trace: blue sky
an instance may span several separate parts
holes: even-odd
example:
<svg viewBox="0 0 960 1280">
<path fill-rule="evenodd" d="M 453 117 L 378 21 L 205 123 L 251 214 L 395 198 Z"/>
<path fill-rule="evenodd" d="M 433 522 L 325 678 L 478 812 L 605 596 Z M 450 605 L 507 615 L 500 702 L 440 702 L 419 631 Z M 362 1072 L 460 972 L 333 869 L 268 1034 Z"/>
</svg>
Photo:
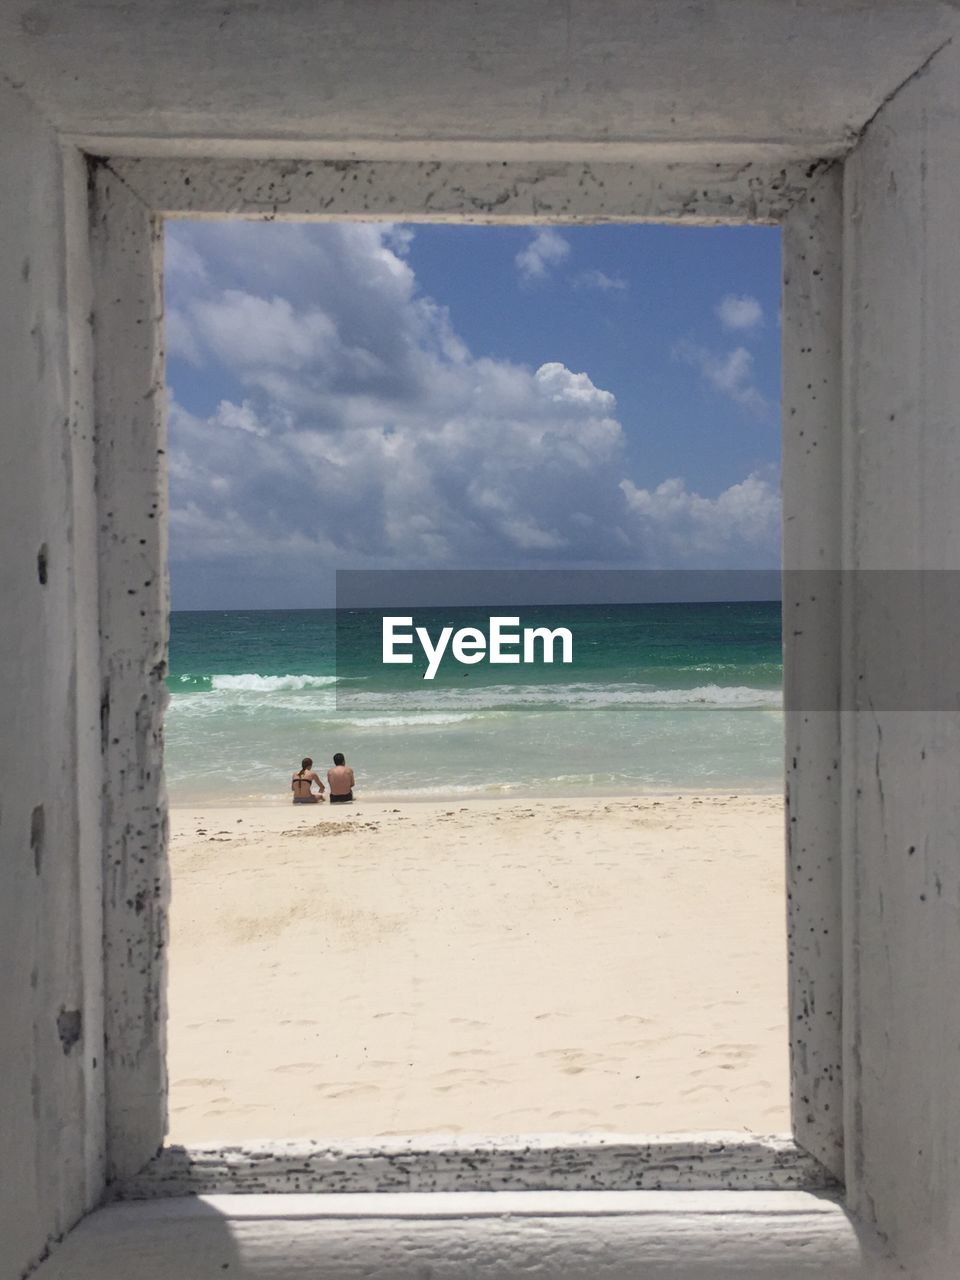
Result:
<svg viewBox="0 0 960 1280">
<path fill-rule="evenodd" d="M 779 234 L 776 229 L 621 226 L 557 228 L 177 222 L 167 224 L 166 268 L 172 588 L 174 608 L 281 608 L 331 605 L 336 568 L 766 567 L 777 564 L 779 531 Z"/>
</svg>

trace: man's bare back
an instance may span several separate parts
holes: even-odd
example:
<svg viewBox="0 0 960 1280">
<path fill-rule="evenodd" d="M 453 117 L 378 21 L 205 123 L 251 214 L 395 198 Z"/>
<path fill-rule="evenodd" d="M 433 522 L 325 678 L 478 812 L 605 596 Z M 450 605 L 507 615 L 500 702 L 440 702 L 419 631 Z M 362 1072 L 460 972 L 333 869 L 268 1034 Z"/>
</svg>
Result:
<svg viewBox="0 0 960 1280">
<path fill-rule="evenodd" d="M 353 797 L 352 790 L 355 784 L 355 778 L 353 769 L 346 765 L 344 756 L 341 752 L 334 755 L 334 765 L 327 771 L 327 778 L 330 788 L 330 797 L 331 803 L 342 803 L 352 801 Z"/>
</svg>

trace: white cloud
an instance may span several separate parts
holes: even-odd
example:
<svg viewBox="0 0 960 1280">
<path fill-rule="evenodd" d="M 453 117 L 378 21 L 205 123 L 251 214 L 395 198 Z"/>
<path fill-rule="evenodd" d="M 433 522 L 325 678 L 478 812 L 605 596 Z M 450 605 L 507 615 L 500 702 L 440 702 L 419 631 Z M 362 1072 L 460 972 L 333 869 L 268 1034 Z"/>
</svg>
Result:
<svg viewBox="0 0 960 1280">
<path fill-rule="evenodd" d="M 237 289 L 227 289 L 216 299 L 196 302 L 191 309 L 196 334 L 224 362 L 231 365 L 299 370 L 312 362 L 330 357 L 337 333 L 333 320 L 319 309 L 295 311 L 290 302 L 281 297 L 266 298 L 254 296 Z"/>
<path fill-rule="evenodd" d="M 516 516 L 503 521 L 502 531 L 517 548 L 524 551 L 537 550 L 555 550 L 568 546 L 568 539 L 557 533 L 543 528 L 530 517 Z"/>
<path fill-rule="evenodd" d="M 268 429 L 262 425 L 255 411 L 249 402 L 245 400 L 239 405 L 227 400 L 221 400 L 213 420 L 219 425 L 231 430 L 239 430 L 256 436 L 265 437 L 269 435 Z"/>
<path fill-rule="evenodd" d="M 284 558 L 278 572 L 298 573 L 286 557 L 293 529 L 313 556 L 336 563 L 514 563 L 520 554 L 534 561 L 585 542 L 570 513 L 591 512 L 598 547 L 609 541 L 608 501 L 622 472 L 623 435 L 613 393 L 594 384 L 588 374 L 551 361 L 535 370 L 508 361 L 474 357 L 453 329 L 446 309 L 418 295 L 413 274 L 389 249 L 387 235 L 365 226 L 314 228 L 312 240 L 275 238 L 268 254 L 265 238 L 273 228 L 248 224 L 245 238 L 235 230 L 208 263 L 211 282 L 200 290 L 178 293 L 176 302 L 194 347 L 244 388 L 243 396 L 222 399 L 215 413 L 201 419 L 172 403 L 170 413 L 172 556 L 185 561 L 197 553 L 263 562 Z M 266 255 L 275 269 L 268 284 L 260 270 Z M 285 297 L 277 293 L 277 281 L 286 278 Z"/>
<path fill-rule="evenodd" d="M 755 329 L 763 324 L 763 309 L 759 300 L 752 296 L 746 295 L 739 296 L 730 294 L 724 297 L 716 309 L 718 317 L 723 328 L 730 331 L 747 331 Z"/>
<path fill-rule="evenodd" d="M 168 358 L 180 358 L 197 367 L 203 362 L 200 346 L 195 337 L 189 319 L 180 308 L 168 304 L 165 308 L 163 322 L 163 335 L 165 351 Z"/>
<path fill-rule="evenodd" d="M 765 416 L 770 408 L 769 403 L 754 383 L 754 358 L 748 350 L 741 346 L 721 355 L 689 341 L 681 341 L 674 349 L 674 356 L 699 369 L 705 380 L 716 390 L 758 416 Z"/>
<path fill-rule="evenodd" d="M 547 227 L 537 231 L 525 248 L 516 254 L 515 261 L 523 280 L 528 281 L 543 279 L 549 274 L 550 270 L 568 257 L 570 252 L 570 243 L 552 228 Z"/>
<path fill-rule="evenodd" d="M 621 276 L 611 276 L 598 269 L 594 269 L 578 273 L 573 279 L 574 286 L 603 291 L 622 291 L 628 289 L 628 282 Z"/>
<path fill-rule="evenodd" d="M 408 225 L 400 224 L 383 224 L 383 236 L 384 242 L 392 252 L 401 257 L 406 257 L 409 251 L 415 236 L 414 228 Z"/>
<path fill-rule="evenodd" d="M 708 566 L 721 562 L 726 568 L 733 564 L 751 564 L 757 568 L 776 563 L 779 538 L 781 503 L 776 475 L 755 471 L 742 481 L 729 487 L 713 499 L 688 490 L 682 478 L 668 479 L 652 489 L 639 488 L 628 479 L 621 481 L 620 486 L 630 512 L 638 521 L 646 546 L 662 556 Z"/>
<path fill-rule="evenodd" d="M 624 435 L 612 390 L 596 385 L 588 373 L 551 360 L 534 370 L 513 361 L 475 356 L 456 332 L 446 309 L 420 294 L 410 264 L 396 252 L 407 243 L 396 228 L 366 224 L 303 226 L 248 223 L 200 224 L 170 229 L 202 266 L 169 280 L 168 313 L 178 315 L 178 342 L 220 397 L 215 411 L 204 416 L 170 404 L 171 558 L 179 582 L 199 560 L 210 574 L 288 585 L 288 598 L 320 567 L 523 566 L 570 564 L 672 564 L 703 555 L 706 503 L 716 503 L 732 519 L 737 485 L 719 500 L 686 495 L 625 480 Z M 759 507 L 751 476 L 743 493 Z M 742 389 L 735 370 L 730 386 Z"/>
<path fill-rule="evenodd" d="M 615 409 L 615 398 L 612 393 L 596 387 L 586 373 L 573 373 L 562 364 L 553 362 L 542 365 L 535 373 L 538 388 L 555 404 L 569 403 L 586 406 L 608 413 Z"/>
<path fill-rule="evenodd" d="M 174 236 L 168 236 L 164 238 L 163 261 L 165 278 L 169 283 L 181 280 L 196 284 L 204 283 L 207 278 L 205 265 L 202 256 L 187 240 Z"/>
</svg>

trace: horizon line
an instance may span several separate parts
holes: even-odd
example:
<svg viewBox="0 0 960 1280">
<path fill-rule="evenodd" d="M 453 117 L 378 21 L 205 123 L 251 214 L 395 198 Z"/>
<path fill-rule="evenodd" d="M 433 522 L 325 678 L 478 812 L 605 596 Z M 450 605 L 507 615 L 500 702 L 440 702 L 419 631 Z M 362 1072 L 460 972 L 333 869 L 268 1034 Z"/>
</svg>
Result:
<svg viewBox="0 0 960 1280">
<path fill-rule="evenodd" d="M 487 602 L 472 604 L 380 604 L 323 605 L 289 607 L 285 606 L 221 607 L 206 608 L 192 607 L 170 608 L 169 613 L 203 612 L 210 613 L 303 612 L 381 612 L 386 609 L 425 609 L 438 608 L 461 609 L 471 608 L 488 609 L 558 608 L 579 607 L 638 607 L 648 605 L 745 604 L 782 604 L 782 597 L 747 597 L 732 599 L 652 600 L 634 601 L 625 600 L 597 601 L 535 602 L 522 605 L 505 603 L 501 604 Z"/>
</svg>

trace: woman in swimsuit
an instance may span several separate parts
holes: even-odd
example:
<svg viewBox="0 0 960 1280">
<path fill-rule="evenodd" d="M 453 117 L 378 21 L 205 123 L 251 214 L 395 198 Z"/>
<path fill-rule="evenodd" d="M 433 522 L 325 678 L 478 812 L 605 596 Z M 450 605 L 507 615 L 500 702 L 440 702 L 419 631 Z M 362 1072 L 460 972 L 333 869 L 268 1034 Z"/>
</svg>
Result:
<svg viewBox="0 0 960 1280">
<path fill-rule="evenodd" d="M 291 788 L 293 804 L 315 804 L 323 801 L 325 787 L 317 773 L 313 771 L 313 760 L 306 756 L 302 761 L 301 769 L 292 776 Z M 319 793 L 314 795 L 312 787 L 315 782 L 319 788 Z"/>
</svg>

